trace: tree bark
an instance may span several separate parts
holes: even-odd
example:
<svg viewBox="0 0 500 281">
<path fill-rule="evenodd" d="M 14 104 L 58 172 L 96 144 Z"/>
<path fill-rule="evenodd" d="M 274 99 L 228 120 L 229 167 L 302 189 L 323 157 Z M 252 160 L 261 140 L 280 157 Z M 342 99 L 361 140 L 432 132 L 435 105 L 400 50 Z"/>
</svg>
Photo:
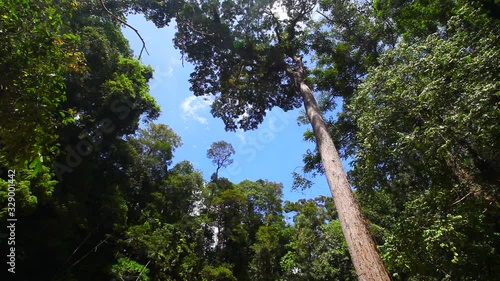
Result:
<svg viewBox="0 0 500 281">
<path fill-rule="evenodd" d="M 300 88 L 301 93 L 308 118 L 311 123 L 315 136 L 316 142 L 321 158 L 328 184 L 332 193 L 338 214 L 343 233 L 347 242 L 349 252 L 357 274 L 359 281 L 389 281 L 390 277 L 377 250 L 374 240 L 369 231 L 368 226 L 348 181 L 346 173 L 342 165 L 340 157 L 331 137 L 326 124 L 311 89 L 305 82 L 305 73 L 303 63 L 301 57 L 293 57 L 297 67 L 293 70 L 296 85 Z"/>
</svg>

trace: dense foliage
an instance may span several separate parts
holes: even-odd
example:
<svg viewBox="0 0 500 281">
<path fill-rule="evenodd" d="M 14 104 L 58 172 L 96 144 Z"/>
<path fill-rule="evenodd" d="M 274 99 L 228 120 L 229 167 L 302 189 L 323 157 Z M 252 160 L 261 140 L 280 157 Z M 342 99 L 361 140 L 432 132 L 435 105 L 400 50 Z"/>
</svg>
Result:
<svg viewBox="0 0 500 281">
<path fill-rule="evenodd" d="M 488 280 L 492 274 L 498 274 L 498 231 L 500 226 L 497 219 L 500 214 L 498 186 L 500 178 L 499 128 L 497 122 L 500 118 L 499 63 L 500 54 L 498 24 L 468 8 L 464 8 L 449 21 L 445 37 L 438 34 L 433 34 L 415 44 L 401 43 L 398 47 L 382 56 L 378 67 L 371 70 L 354 101 L 350 112 L 358 122 L 359 130 L 358 137 L 360 141 L 353 170 L 353 180 L 363 193 L 371 194 L 369 189 L 388 194 L 395 211 L 392 224 L 386 225 L 388 232 L 384 246 L 386 257 L 391 267 L 398 268 L 404 274 L 454 280 Z M 417 253 L 408 249 L 426 249 Z"/>
<path fill-rule="evenodd" d="M 172 18 L 180 19 L 175 44 L 199 65 L 192 77 L 194 94 L 222 91 L 214 105 L 214 115 L 221 117 L 229 128 L 254 128 L 273 105 L 288 109 L 299 106 L 296 89 L 289 72 L 289 52 L 300 52 L 314 63 L 307 72 L 307 82 L 318 94 L 320 107 L 327 115 L 330 132 L 345 158 L 352 162 L 350 178 L 386 265 L 394 280 L 498 280 L 500 265 L 499 253 L 500 119 L 500 4 L 496 1 L 362 1 L 329 0 L 313 1 L 283 1 L 289 8 L 286 20 L 279 19 L 268 1 L 103 1 L 113 16 L 103 9 L 101 1 L 0 0 L 0 220 L 8 220 L 9 169 L 16 169 L 16 227 L 16 278 L 27 280 L 357 280 L 332 198 L 322 197 L 283 203 L 283 185 L 266 179 L 233 183 L 217 174 L 232 163 L 233 146 L 225 141 L 215 142 L 206 153 L 215 166 L 215 174 L 208 180 L 187 161 L 174 161 L 175 150 L 183 144 L 180 137 L 167 125 L 152 122 L 160 115 L 160 107 L 149 93 L 148 81 L 153 77 L 153 69 L 135 59 L 115 17 L 124 19 L 127 12 L 143 12 L 158 25 L 165 24 Z M 324 172 L 317 151 L 306 152 L 304 172 Z M 312 12 L 317 13 L 302 27 L 292 21 Z M 258 97 L 250 107 L 244 103 L 252 94 Z M 297 185 L 309 182 L 296 173 Z M 343 106 L 335 116 L 336 104 Z M 311 131 L 304 138 L 313 140 Z"/>
<path fill-rule="evenodd" d="M 340 99 L 344 109 L 330 120 L 331 135 L 340 143 L 344 157 L 352 162 L 351 180 L 371 222 L 386 264 L 396 280 L 488 280 L 497 278 L 498 259 L 499 211 L 498 197 L 500 157 L 498 152 L 499 88 L 499 4 L 492 1 L 375 1 L 373 6 L 344 1 L 324 1 L 334 6 L 321 6 L 328 13 L 320 32 L 315 33 L 318 67 L 314 72 L 317 88 L 321 93 L 323 109 L 330 113 Z M 323 172 L 316 152 L 308 151 L 304 158 L 306 172 Z M 297 185 L 308 182 L 297 175 Z M 350 21 L 338 14 L 350 15 Z M 311 139 L 311 134 L 305 134 L 306 139 Z"/>
</svg>

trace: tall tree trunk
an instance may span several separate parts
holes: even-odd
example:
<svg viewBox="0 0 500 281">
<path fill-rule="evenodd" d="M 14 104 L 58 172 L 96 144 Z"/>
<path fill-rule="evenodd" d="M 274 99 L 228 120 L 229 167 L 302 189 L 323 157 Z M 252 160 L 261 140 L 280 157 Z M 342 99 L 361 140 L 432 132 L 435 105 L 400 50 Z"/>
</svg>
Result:
<svg viewBox="0 0 500 281">
<path fill-rule="evenodd" d="M 296 84 L 300 89 L 307 115 L 314 132 L 317 145 L 330 189 L 332 193 L 345 239 L 346 239 L 350 255 L 358 277 L 359 281 L 388 281 L 390 278 L 384 266 L 359 205 L 352 191 L 342 164 L 337 150 L 330 135 L 326 124 L 311 89 L 305 82 L 305 73 L 301 57 L 294 57 L 296 68 L 293 70 Z"/>
</svg>

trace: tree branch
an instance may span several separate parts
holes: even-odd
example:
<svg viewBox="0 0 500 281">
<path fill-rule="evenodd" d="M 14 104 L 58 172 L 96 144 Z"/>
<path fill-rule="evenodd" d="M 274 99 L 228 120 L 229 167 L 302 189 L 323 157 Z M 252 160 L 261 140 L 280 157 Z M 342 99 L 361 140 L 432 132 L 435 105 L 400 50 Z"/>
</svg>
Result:
<svg viewBox="0 0 500 281">
<path fill-rule="evenodd" d="M 147 267 L 149 265 L 150 261 L 150 259 L 141 271 L 137 278 L 136 277 L 136 281 L 137 281 L 141 278 L 140 277 Z"/>
<path fill-rule="evenodd" d="M 89 233 L 86 238 L 84 238 L 82 242 L 79 244 L 68 258 L 61 267 L 56 273 L 51 280 L 54 280 L 69 261 L 81 247 L 91 236 L 91 233 Z"/>
<path fill-rule="evenodd" d="M 267 8 L 264 12 L 264 14 L 266 14 L 272 17 L 275 24 L 274 32 L 275 32 L 277 39 L 279 45 L 282 45 L 282 29 L 280 21 L 274 14 L 268 6 Z"/>
<path fill-rule="evenodd" d="M 187 22 L 184 22 L 182 23 L 189 27 L 192 31 L 201 35 L 206 36 L 214 37 L 215 35 L 215 33 L 208 33 L 197 29 L 191 24 Z"/>
<path fill-rule="evenodd" d="M 192 25 L 188 20 L 183 21 L 181 22 L 186 25 L 188 27 L 194 32 L 200 34 L 198 35 L 214 37 L 215 35 L 215 33 L 210 33 L 199 30 Z M 191 9 L 194 15 L 195 13 L 196 15 L 196 11 L 194 7 L 190 4 L 183 1 L 183 3 L 188 5 Z M 177 11 L 176 16 L 177 20 L 179 18 L 179 14 Z M 178 23 L 179 25 L 179 22 Z"/>
<path fill-rule="evenodd" d="M 126 22 L 121 19 L 110 11 L 106 6 L 104 2 L 104 0 L 100 0 L 101 5 L 108 14 L 121 23 L 132 29 L 138 36 L 142 42 L 143 45 L 138 58 L 140 60 L 142 55 L 142 51 L 143 53 L 144 49 L 149 56 L 149 53 L 146 47 L 145 41 L 144 40 L 137 29 L 132 26 Z"/>
<path fill-rule="evenodd" d="M 471 191 L 464 196 L 450 205 L 451 206 L 453 206 L 459 203 L 465 199 L 472 194 L 474 193 Z"/>
<path fill-rule="evenodd" d="M 326 20 L 332 24 L 334 24 L 334 23 L 333 19 L 330 18 L 325 14 L 319 10 L 315 11 L 326 19 Z"/>
<path fill-rule="evenodd" d="M 105 238 L 105 239 L 101 241 L 93 248 L 89 251 L 81 258 L 71 265 L 68 269 L 69 269 L 73 267 L 78 264 L 81 260 L 85 259 L 86 257 L 92 253 L 92 251 L 96 252 L 98 248 L 101 244 L 106 243 L 108 238 Z"/>
</svg>

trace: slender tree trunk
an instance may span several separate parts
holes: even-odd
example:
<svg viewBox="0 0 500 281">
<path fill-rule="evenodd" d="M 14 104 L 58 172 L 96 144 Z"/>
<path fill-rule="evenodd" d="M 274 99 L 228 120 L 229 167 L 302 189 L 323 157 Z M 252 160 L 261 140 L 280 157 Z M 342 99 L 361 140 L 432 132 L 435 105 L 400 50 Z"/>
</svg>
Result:
<svg viewBox="0 0 500 281">
<path fill-rule="evenodd" d="M 293 70 L 296 84 L 300 89 L 307 115 L 314 132 L 318 149 L 321 156 L 322 162 L 330 189 L 332 193 L 345 239 L 346 239 L 350 255 L 358 277 L 359 281 L 388 281 L 390 278 L 384 266 L 359 205 L 352 191 L 341 162 L 340 157 L 331 137 L 321 112 L 319 109 L 311 89 L 305 82 L 305 74 L 301 57 L 295 57 L 296 69 Z"/>
</svg>

